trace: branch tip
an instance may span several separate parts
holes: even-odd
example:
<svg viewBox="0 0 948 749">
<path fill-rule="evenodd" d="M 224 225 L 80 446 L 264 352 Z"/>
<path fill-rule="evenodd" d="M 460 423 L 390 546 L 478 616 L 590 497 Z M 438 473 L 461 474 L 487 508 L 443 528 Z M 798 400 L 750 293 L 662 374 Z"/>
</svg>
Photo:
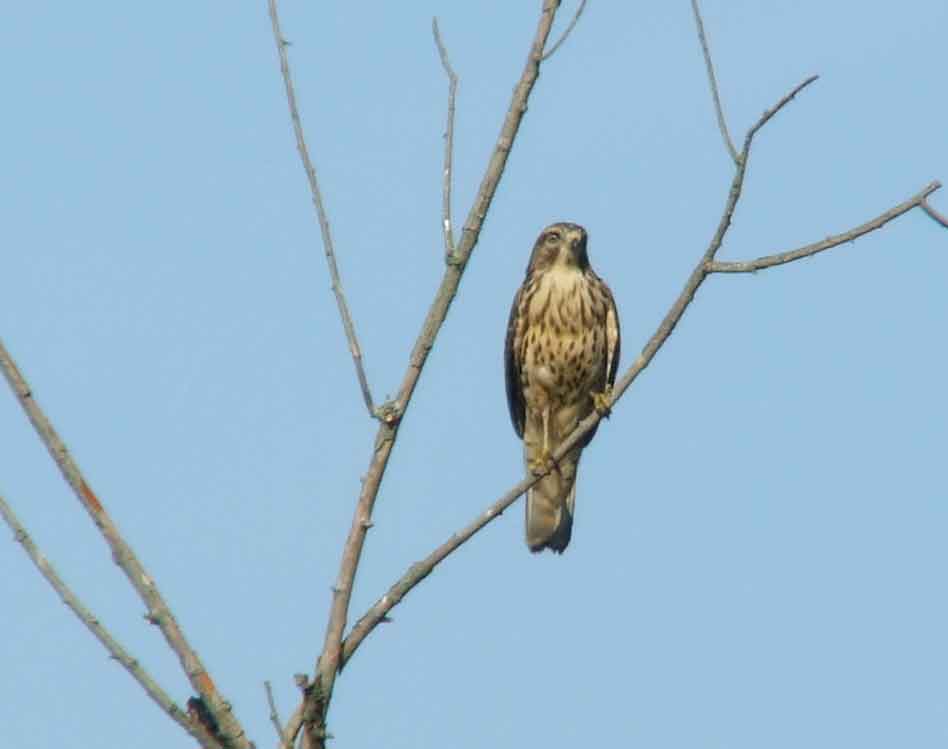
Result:
<svg viewBox="0 0 948 749">
<path fill-rule="evenodd" d="M 757 132 L 775 115 L 789 103 L 801 92 L 806 88 L 819 79 L 819 75 L 814 74 L 804 80 L 783 97 L 772 107 L 764 112 L 759 119 L 751 128 L 745 138 L 744 148 L 741 155 L 743 160 L 746 159 L 750 144 Z"/>
<path fill-rule="evenodd" d="M 451 64 L 447 50 L 441 35 L 437 17 L 432 19 L 432 31 L 442 67 L 448 79 L 449 84 L 445 132 L 442 180 L 442 230 L 445 256 L 449 258 L 456 254 L 452 225 L 452 209 L 453 153 L 456 101 L 458 78 Z"/>
</svg>

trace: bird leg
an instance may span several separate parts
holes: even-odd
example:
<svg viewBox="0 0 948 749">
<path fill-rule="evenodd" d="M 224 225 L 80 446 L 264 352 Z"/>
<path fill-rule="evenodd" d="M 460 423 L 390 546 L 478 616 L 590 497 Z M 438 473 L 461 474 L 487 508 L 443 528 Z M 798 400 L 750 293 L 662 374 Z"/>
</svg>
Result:
<svg viewBox="0 0 948 749">
<path fill-rule="evenodd" d="M 607 418 L 611 415 L 611 406 L 613 395 L 613 389 L 611 384 L 607 383 L 602 392 L 593 392 L 591 395 L 594 408 L 602 417 Z"/>
<path fill-rule="evenodd" d="M 548 405 L 543 408 L 541 413 L 543 437 L 542 444 L 537 455 L 529 461 L 529 468 L 532 473 L 536 474 L 545 472 L 553 461 L 550 449 L 550 417 L 551 407 Z"/>
</svg>

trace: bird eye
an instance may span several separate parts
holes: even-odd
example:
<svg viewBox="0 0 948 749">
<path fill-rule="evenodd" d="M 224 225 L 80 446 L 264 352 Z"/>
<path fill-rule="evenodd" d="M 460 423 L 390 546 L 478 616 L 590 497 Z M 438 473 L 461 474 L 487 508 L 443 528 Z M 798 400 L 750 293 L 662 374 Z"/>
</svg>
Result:
<svg viewBox="0 0 948 749">
<path fill-rule="evenodd" d="M 547 233 L 546 241 L 548 244 L 552 244 L 560 240 L 561 236 L 559 232 L 554 232 Z"/>
</svg>

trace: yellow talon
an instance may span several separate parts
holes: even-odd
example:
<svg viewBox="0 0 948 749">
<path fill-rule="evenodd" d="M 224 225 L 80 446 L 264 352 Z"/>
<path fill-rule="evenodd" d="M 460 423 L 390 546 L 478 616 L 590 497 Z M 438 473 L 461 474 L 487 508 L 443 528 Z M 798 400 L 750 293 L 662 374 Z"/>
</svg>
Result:
<svg viewBox="0 0 948 749">
<path fill-rule="evenodd" d="M 613 393 L 613 389 L 611 385 L 607 384 L 602 392 L 596 392 L 592 393 L 592 399 L 595 410 L 604 418 L 608 418 L 611 414 L 611 408 Z"/>
</svg>

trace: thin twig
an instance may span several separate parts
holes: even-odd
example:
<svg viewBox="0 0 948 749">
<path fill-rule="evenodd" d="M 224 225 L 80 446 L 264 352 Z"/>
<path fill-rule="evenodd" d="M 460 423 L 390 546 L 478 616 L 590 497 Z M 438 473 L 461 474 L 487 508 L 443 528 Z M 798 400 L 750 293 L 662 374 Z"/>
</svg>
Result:
<svg viewBox="0 0 948 749">
<path fill-rule="evenodd" d="M 715 261 L 709 264 L 708 269 L 710 273 L 749 273 L 799 260 L 852 241 L 881 227 L 916 207 L 924 208 L 925 198 L 942 186 L 936 181 L 931 183 L 913 197 L 881 214 L 877 217 L 844 233 L 830 236 L 825 239 L 794 250 L 761 257 L 748 261 Z"/>
<path fill-rule="evenodd" d="M 158 625 L 169 646 L 178 657 L 182 667 L 194 689 L 201 697 L 231 745 L 243 749 L 249 749 L 250 745 L 241 726 L 231 712 L 229 705 L 220 694 L 196 652 L 191 647 L 153 580 L 119 532 L 106 510 L 90 487 L 65 445 L 34 398 L 32 390 L 0 340 L 0 368 L 23 409 L 69 485 L 94 522 L 112 551 L 113 560 L 125 574 L 147 608 L 147 620 Z"/>
<path fill-rule="evenodd" d="M 559 38 L 541 58 L 544 61 L 550 58 L 559 48 L 565 41 L 571 33 L 577 24 L 586 6 L 587 0 L 581 0 L 576 12 L 567 27 Z"/>
<path fill-rule="evenodd" d="M 750 143 L 758 131 L 774 116 L 789 103 L 802 91 L 807 87 L 819 79 L 819 75 L 811 75 L 804 80 L 792 89 L 772 107 L 764 112 L 754 125 L 750 129 L 745 137 L 745 143 L 740 159 L 746 158 Z"/>
<path fill-rule="evenodd" d="M 280 749 L 293 749 L 287 740 L 277 708 L 270 681 L 265 681 L 264 685 L 270 712 L 269 717 L 277 734 L 279 741 Z"/>
<path fill-rule="evenodd" d="M 927 200 L 923 200 L 920 206 L 928 216 L 941 225 L 946 228 L 948 228 L 948 218 L 936 210 L 929 204 Z"/>
<path fill-rule="evenodd" d="M 708 42 L 697 0 L 691 0 L 694 17 L 696 22 L 699 40 L 702 48 L 718 124 L 725 146 L 736 165 L 739 157 L 730 135 L 721 102 L 713 64 Z"/>
<path fill-rule="evenodd" d="M 315 685 L 310 694 L 316 694 L 323 705 L 316 719 L 324 721 L 321 730 L 325 731 L 325 715 L 330 703 L 342 653 L 341 643 L 347 620 L 353 585 L 377 496 L 397 434 L 400 421 L 407 409 L 428 356 L 456 294 L 467 263 L 477 243 L 483 223 L 500 181 L 527 106 L 528 99 L 538 76 L 544 48 L 554 21 L 559 0 L 544 0 L 538 25 L 523 72 L 515 89 L 494 149 L 450 263 L 446 264 L 442 280 L 411 353 L 409 364 L 395 400 L 379 427 L 369 467 L 364 476 L 351 527 L 344 546 L 332 602 L 324 646 L 317 662 Z M 292 742 L 300 728 L 307 720 L 305 708 L 297 721 L 291 720 L 286 732 Z M 270 0 L 271 15 L 275 14 L 274 2 Z"/>
<path fill-rule="evenodd" d="M 757 132 L 800 91 L 816 79 L 812 77 L 804 81 L 763 114 L 747 134 L 718 226 L 706 250 L 690 275 L 679 295 L 639 355 L 614 386 L 611 406 L 618 402 L 634 381 L 648 366 L 675 329 L 701 285 L 713 271 L 716 255 L 722 244 L 741 196 L 752 142 Z M 520 481 L 467 526 L 453 535 L 424 559 L 411 566 L 357 622 L 347 636 L 343 648 L 343 662 L 348 661 L 362 642 L 403 598 L 408 592 L 429 575 L 438 564 L 515 502 L 517 498 L 543 475 L 537 474 Z M 598 411 L 594 411 L 582 421 L 553 454 L 551 466 L 568 453 L 598 424 L 602 417 Z M 907 202 L 919 207 L 923 199 L 938 187 L 938 183 L 933 183 Z M 899 216 L 905 212 L 903 203 L 886 214 L 897 211 Z M 879 221 L 870 231 L 881 227 L 886 221 Z"/>
<path fill-rule="evenodd" d="M 208 749 L 218 749 L 219 745 L 200 725 L 192 723 L 186 714 L 141 665 L 108 631 L 99 620 L 78 598 L 58 574 L 52 565 L 36 545 L 5 499 L 0 495 L 0 514 L 12 531 L 15 539 L 21 546 L 39 571 L 52 587 L 66 606 L 71 610 L 117 662 L 127 671 L 159 707 L 204 747 Z"/>
<path fill-rule="evenodd" d="M 444 136 L 445 141 L 444 154 L 443 178 L 442 225 L 446 261 L 453 260 L 454 246 L 451 198 L 452 186 L 454 129 L 456 96 L 458 84 L 458 77 L 451 65 L 446 47 L 441 36 L 437 18 L 432 18 L 432 31 L 442 66 L 448 78 L 449 86 L 446 129 Z"/>
<path fill-rule="evenodd" d="M 297 147 L 310 188 L 313 203 L 317 212 L 323 245 L 335 297 L 364 401 L 370 416 L 376 419 L 377 415 L 363 364 L 362 351 L 356 334 L 354 322 L 350 312 L 338 268 L 327 214 L 325 210 L 314 166 L 310 158 L 299 113 L 286 49 L 288 44 L 281 31 L 277 9 L 276 0 L 268 0 L 273 35 L 279 56 L 281 72 Z"/>
</svg>

